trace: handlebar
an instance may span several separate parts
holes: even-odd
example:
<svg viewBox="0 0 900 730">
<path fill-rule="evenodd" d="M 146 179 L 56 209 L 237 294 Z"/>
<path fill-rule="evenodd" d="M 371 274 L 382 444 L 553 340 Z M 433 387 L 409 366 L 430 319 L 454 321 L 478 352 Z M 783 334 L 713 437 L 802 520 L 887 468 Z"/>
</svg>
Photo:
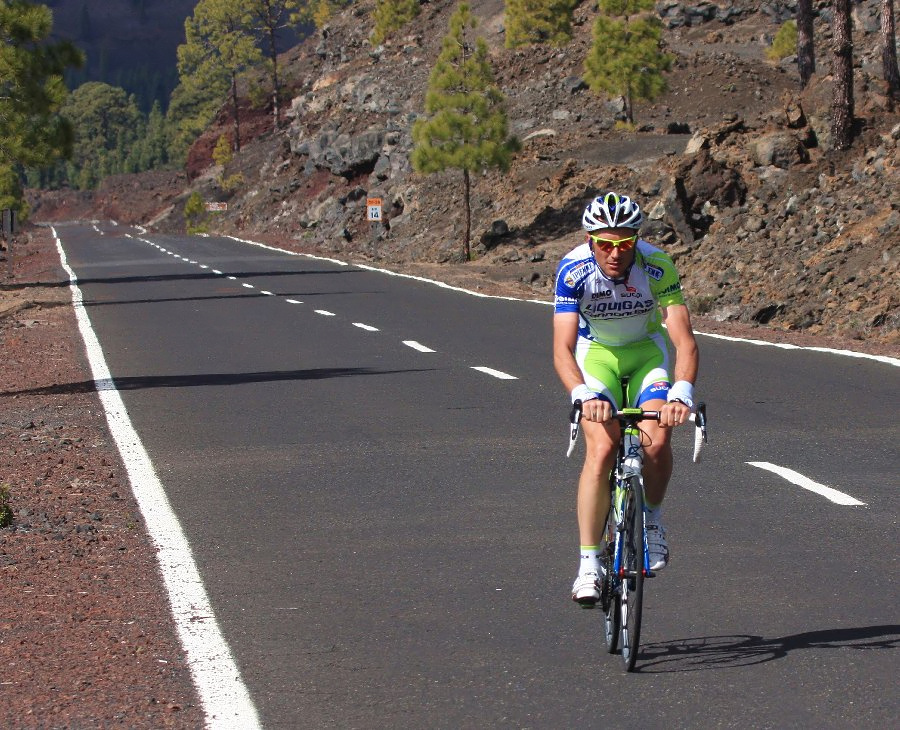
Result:
<svg viewBox="0 0 900 730">
<path fill-rule="evenodd" d="M 688 419 L 696 425 L 694 441 L 693 459 L 695 463 L 700 461 L 700 453 L 704 444 L 708 443 L 706 406 L 705 402 L 699 402 Z M 650 420 L 659 421 L 660 411 L 644 411 L 640 409 L 624 409 L 615 413 L 611 416 L 623 426 L 636 425 L 639 421 Z M 581 400 L 575 400 L 569 420 L 571 424 L 569 443 L 567 451 L 567 458 L 571 455 L 578 436 L 580 422 L 582 415 L 582 404 Z"/>
</svg>

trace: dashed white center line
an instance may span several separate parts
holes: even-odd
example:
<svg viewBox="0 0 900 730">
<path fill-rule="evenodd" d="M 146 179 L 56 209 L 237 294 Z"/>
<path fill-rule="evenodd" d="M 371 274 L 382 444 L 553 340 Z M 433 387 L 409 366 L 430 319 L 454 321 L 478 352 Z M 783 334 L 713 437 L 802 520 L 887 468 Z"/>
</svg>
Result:
<svg viewBox="0 0 900 730">
<path fill-rule="evenodd" d="M 793 470 L 766 462 L 745 462 L 748 464 L 772 472 L 801 487 L 825 497 L 834 503 L 846 506 L 865 506 L 865 503 L 849 495 L 827 486 L 820 484 Z"/>
<path fill-rule="evenodd" d="M 519 377 L 485 366 L 472 366 L 471 369 L 484 373 L 496 378 L 506 380 L 515 380 Z M 428 353 L 435 353 L 435 350 L 414 340 L 405 340 L 401 343 L 419 352 Z M 821 485 L 816 485 L 820 489 L 811 489 L 814 491 L 828 490 L 847 499 L 854 500 L 851 502 L 838 502 L 848 504 L 863 504 L 846 495 Z M 159 247 L 161 250 L 187 262 L 196 265 L 203 269 L 209 269 L 210 267 L 168 251 Z M 375 332 L 381 331 L 378 328 L 361 322 L 353 322 L 352 325 L 366 331 Z M 335 313 L 321 309 L 317 309 L 313 312 L 325 316 L 336 316 Z M 302 304 L 302 301 L 289 298 L 284 298 L 286 302 L 292 304 Z M 267 296 L 276 296 L 273 292 L 265 290 L 260 290 L 260 293 Z M 247 283 L 242 283 L 242 287 L 250 289 L 256 289 L 254 285 Z M 212 272 L 218 275 L 225 275 L 219 269 L 212 269 Z M 238 277 L 227 275 L 228 280 L 236 281 Z M 747 462 L 760 467 L 767 468 L 760 463 L 754 462 Z M 773 467 L 772 472 L 780 468 L 778 467 Z M 836 501 L 833 497 L 829 496 L 832 501 Z M 805 485 L 805 488 L 812 488 Z M 801 475 L 797 475 L 804 479 Z"/>
<path fill-rule="evenodd" d="M 511 380 L 518 379 L 517 377 L 504 372 L 487 367 L 481 366 L 472 366 L 472 369 L 479 371 L 500 379 Z"/>
</svg>

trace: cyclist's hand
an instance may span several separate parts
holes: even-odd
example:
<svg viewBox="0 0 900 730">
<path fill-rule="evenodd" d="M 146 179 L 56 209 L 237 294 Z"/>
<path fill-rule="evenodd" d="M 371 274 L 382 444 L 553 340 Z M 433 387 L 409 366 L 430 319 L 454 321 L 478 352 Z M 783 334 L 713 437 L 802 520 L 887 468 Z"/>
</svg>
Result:
<svg viewBox="0 0 900 730">
<path fill-rule="evenodd" d="M 688 406 L 678 401 L 672 401 L 665 404 L 660 410 L 659 425 L 665 428 L 677 426 L 689 421 L 691 410 Z"/>
<path fill-rule="evenodd" d="M 582 418 L 585 420 L 602 423 L 607 423 L 612 417 L 613 413 L 612 404 L 603 399 L 595 398 L 583 402 L 582 407 Z"/>
</svg>

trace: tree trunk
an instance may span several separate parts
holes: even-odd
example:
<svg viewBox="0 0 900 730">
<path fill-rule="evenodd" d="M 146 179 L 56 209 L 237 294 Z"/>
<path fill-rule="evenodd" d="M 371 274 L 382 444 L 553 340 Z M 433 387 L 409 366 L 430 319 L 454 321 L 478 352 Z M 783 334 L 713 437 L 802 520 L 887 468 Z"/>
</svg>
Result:
<svg viewBox="0 0 900 730">
<path fill-rule="evenodd" d="M 466 263 L 471 261 L 470 239 L 471 227 L 471 216 L 470 193 L 471 187 L 470 174 L 468 169 L 463 169 L 464 183 L 464 204 L 465 218 L 464 241 L 464 254 Z"/>
<path fill-rule="evenodd" d="M 797 59 L 800 78 L 801 88 L 805 88 L 815 70 L 815 57 L 813 33 L 813 21 L 812 0 L 797 0 L 796 19 L 798 35 L 797 42 Z"/>
<path fill-rule="evenodd" d="M 272 66 L 272 82 L 273 88 L 272 92 L 274 124 L 274 130 L 277 131 L 280 126 L 280 99 L 279 101 L 280 92 L 278 74 L 276 38 L 276 32 L 275 28 L 271 28 L 269 33 L 270 45 L 270 55 Z"/>
<path fill-rule="evenodd" d="M 233 112 L 234 141 L 233 150 L 237 152 L 241 150 L 239 113 L 239 104 L 236 79 L 237 77 L 235 73 L 232 73 L 232 81 L 231 88 Z"/>
<path fill-rule="evenodd" d="M 853 60 L 852 27 L 850 8 L 850 0 L 834 0 L 833 34 L 834 52 L 833 64 L 834 90 L 832 102 L 832 142 L 834 149 L 846 150 L 851 146 L 853 134 L 854 104 L 853 93 Z"/>
<path fill-rule="evenodd" d="M 881 0 L 881 14 L 880 33 L 882 49 L 882 57 L 883 75 L 888 87 L 889 96 L 893 99 L 900 98 L 900 71 L 898 65 L 896 50 L 896 35 L 894 19 L 894 5 L 893 0 Z"/>
</svg>

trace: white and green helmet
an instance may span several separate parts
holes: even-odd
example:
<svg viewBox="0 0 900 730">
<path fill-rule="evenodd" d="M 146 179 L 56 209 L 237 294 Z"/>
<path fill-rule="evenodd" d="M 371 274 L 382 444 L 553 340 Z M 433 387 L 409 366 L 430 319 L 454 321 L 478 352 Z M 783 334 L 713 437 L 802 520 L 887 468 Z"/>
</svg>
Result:
<svg viewBox="0 0 900 730">
<path fill-rule="evenodd" d="M 629 228 L 638 230 L 643 222 L 643 215 L 639 205 L 630 198 L 611 191 L 593 199 L 585 208 L 582 218 L 582 224 L 584 229 L 589 232 L 609 228 Z"/>
</svg>

